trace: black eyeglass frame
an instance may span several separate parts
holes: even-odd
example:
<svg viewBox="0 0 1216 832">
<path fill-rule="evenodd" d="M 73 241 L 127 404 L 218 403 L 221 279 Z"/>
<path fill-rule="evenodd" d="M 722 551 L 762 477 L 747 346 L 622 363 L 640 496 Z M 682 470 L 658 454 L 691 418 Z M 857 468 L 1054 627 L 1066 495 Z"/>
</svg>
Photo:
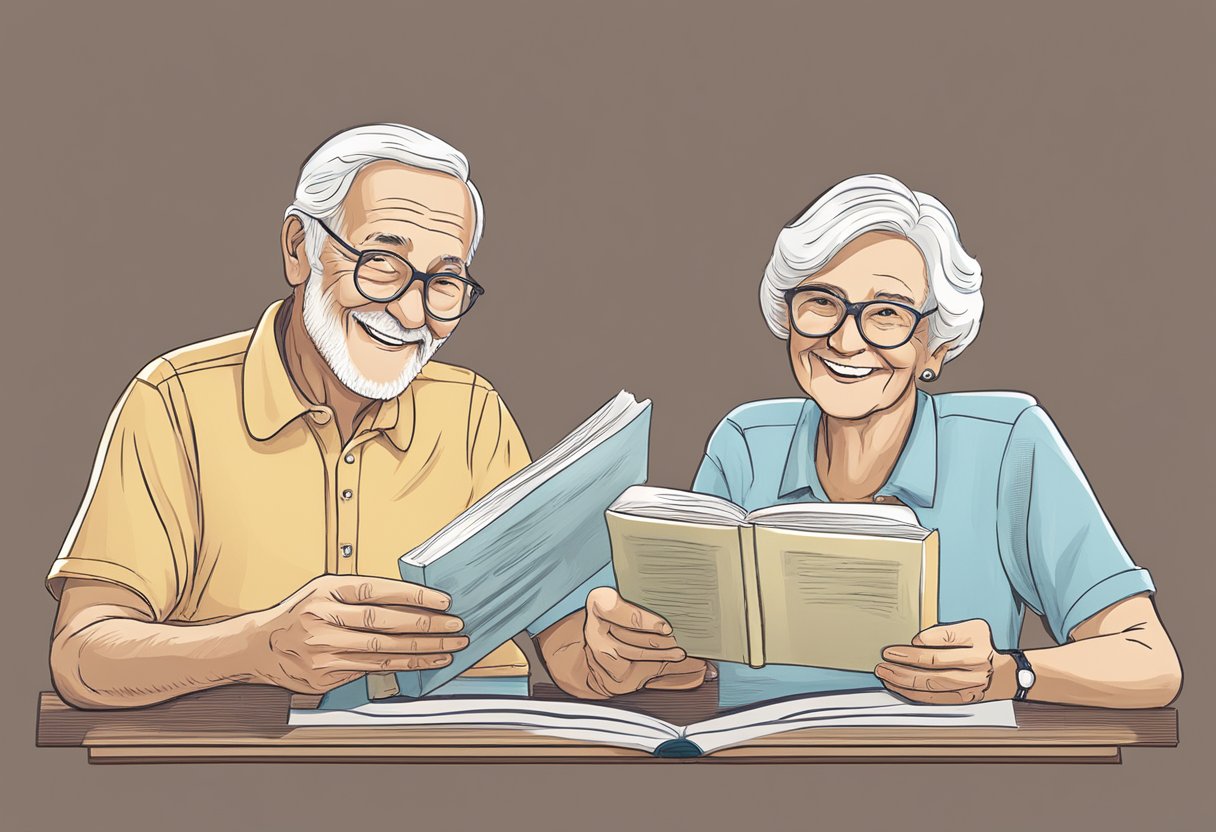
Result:
<svg viewBox="0 0 1216 832">
<path fill-rule="evenodd" d="M 876 300 L 853 303 L 824 288 L 811 286 L 797 286 L 783 291 L 791 325 L 801 336 L 809 338 L 829 338 L 838 331 L 850 317 L 854 317 L 858 332 L 866 343 L 877 349 L 895 349 L 904 345 L 910 341 L 921 321 L 938 310 L 937 306 L 923 312 L 900 302 L 889 300 Z M 906 337 L 896 345 L 879 345 L 865 335 L 861 316 L 865 309 L 875 305 L 895 306 L 912 314 L 915 320 Z M 818 334 L 807 333 L 797 326 L 793 306 L 794 298 L 801 293 L 824 294 L 840 302 L 845 310 L 838 323 L 826 333 Z"/>
<path fill-rule="evenodd" d="M 385 304 L 394 302 L 405 294 L 417 279 L 423 282 L 423 303 L 426 313 L 436 320 L 446 322 L 455 321 L 467 314 L 474 306 L 478 298 L 485 293 L 485 289 L 474 279 L 470 273 L 466 276 L 447 271 L 428 273 L 417 268 L 402 256 L 394 252 L 382 249 L 369 249 L 361 251 L 344 240 L 323 221 L 302 211 L 296 211 L 301 215 L 316 222 L 331 238 L 349 253 L 355 256 L 354 282 L 357 290 L 363 297 L 372 302 Z M 405 265 L 409 270 L 411 275 L 402 288 L 386 299 L 370 296 L 363 288 L 358 278 L 358 271 L 365 261 L 376 255 L 391 257 Z M 432 313 L 426 301 L 426 293 L 432 280 L 441 277 L 455 279 L 465 284 L 472 290 L 468 306 L 456 316 L 444 317 Z"/>
</svg>

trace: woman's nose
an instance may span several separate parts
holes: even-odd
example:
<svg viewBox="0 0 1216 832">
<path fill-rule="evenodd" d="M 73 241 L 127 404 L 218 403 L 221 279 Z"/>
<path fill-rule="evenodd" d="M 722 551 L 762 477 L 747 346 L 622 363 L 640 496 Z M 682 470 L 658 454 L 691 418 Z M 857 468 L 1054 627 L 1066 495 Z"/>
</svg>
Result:
<svg viewBox="0 0 1216 832">
<path fill-rule="evenodd" d="M 852 355 L 863 351 L 867 348 L 867 344 L 861 336 L 857 319 L 855 315 L 849 315 L 842 324 L 829 338 L 829 346 L 836 352 L 843 355 Z"/>
</svg>

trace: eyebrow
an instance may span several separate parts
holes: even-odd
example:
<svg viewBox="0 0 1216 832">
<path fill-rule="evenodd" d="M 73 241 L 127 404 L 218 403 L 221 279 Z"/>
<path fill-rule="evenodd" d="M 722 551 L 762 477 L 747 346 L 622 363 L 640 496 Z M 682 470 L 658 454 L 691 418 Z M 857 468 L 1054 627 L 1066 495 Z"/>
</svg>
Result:
<svg viewBox="0 0 1216 832">
<path fill-rule="evenodd" d="M 371 242 L 377 242 L 404 247 L 408 247 L 410 243 L 408 239 L 395 234 L 385 233 L 376 233 L 364 238 L 364 244 Z"/>
<path fill-rule="evenodd" d="M 440 263 L 455 265 L 463 269 L 467 268 L 465 262 L 461 257 L 453 255 L 446 255 L 439 258 Z"/>
<path fill-rule="evenodd" d="M 805 284 L 802 288 L 812 288 L 829 290 L 837 295 L 843 300 L 848 301 L 847 293 L 839 287 L 832 284 L 816 282 L 816 283 Z M 910 297 L 898 293 L 884 292 L 876 292 L 874 298 L 886 298 L 900 301 L 905 303 L 910 306 L 917 306 L 916 301 Z M 892 277 L 888 275 L 876 275 L 874 276 Z M 892 279 L 900 280 L 897 277 Z"/>
<path fill-rule="evenodd" d="M 902 279 L 893 275 L 876 273 L 872 276 L 879 277 L 888 278 L 897 281 L 903 285 L 911 291 L 911 287 Z"/>
</svg>

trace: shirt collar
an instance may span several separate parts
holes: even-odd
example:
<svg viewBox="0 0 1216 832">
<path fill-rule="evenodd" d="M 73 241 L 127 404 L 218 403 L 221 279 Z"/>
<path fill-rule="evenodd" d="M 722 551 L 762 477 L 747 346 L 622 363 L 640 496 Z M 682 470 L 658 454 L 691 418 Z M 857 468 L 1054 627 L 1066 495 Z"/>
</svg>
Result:
<svg viewBox="0 0 1216 832">
<path fill-rule="evenodd" d="M 277 301 L 267 308 L 255 329 L 246 352 L 243 371 L 243 407 L 246 426 L 250 434 L 258 440 L 270 439 L 292 421 L 307 412 L 321 409 L 305 400 L 291 380 L 279 349 L 279 343 L 286 321 L 280 326 L 278 316 L 285 302 Z M 381 402 L 370 429 L 382 431 L 402 451 L 407 450 L 412 440 L 414 425 L 413 386 L 397 398 Z"/>
<path fill-rule="evenodd" d="M 932 396 L 918 389 L 914 420 L 908 437 L 892 472 L 878 494 L 890 495 L 922 507 L 932 507 L 935 498 L 937 471 L 937 416 Z M 794 431 L 780 484 L 779 497 L 784 498 L 801 491 L 808 491 L 817 501 L 828 501 L 816 471 L 814 460 L 821 410 L 812 399 L 806 399 Z"/>
</svg>

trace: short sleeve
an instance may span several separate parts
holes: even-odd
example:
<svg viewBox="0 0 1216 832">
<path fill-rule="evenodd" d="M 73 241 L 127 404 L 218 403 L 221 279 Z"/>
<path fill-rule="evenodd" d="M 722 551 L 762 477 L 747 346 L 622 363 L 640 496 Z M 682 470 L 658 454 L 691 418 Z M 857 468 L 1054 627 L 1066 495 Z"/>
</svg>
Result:
<svg viewBox="0 0 1216 832">
<path fill-rule="evenodd" d="M 1043 409 L 1035 405 L 1022 412 L 1013 425 L 1003 459 L 998 490 L 998 530 L 1003 564 L 1015 591 L 1032 609 L 1044 616 L 1056 641 L 1063 644 L 1076 626 L 1108 606 L 1136 594 L 1155 590 L 1149 573 L 1134 564 L 1118 538 L 1065 441 Z"/>
<path fill-rule="evenodd" d="M 478 418 L 470 432 L 471 437 L 470 462 L 473 486 L 469 504 L 473 504 L 506 479 L 529 464 L 531 460 L 527 446 L 516 423 L 499 395 L 491 390 L 486 395 Z"/>
<path fill-rule="evenodd" d="M 126 390 L 108 421 L 81 508 L 47 577 L 47 588 L 58 599 L 67 578 L 99 580 L 127 587 L 145 599 L 159 620 L 165 620 L 181 598 L 194 558 L 197 524 L 196 491 L 184 448 L 159 389 L 138 378 Z"/>
<path fill-rule="evenodd" d="M 705 453 L 692 485 L 692 491 L 708 494 L 742 504 L 753 481 L 753 473 L 750 453 L 741 430 L 735 422 L 727 417 L 716 427 L 707 444 Z"/>
</svg>

